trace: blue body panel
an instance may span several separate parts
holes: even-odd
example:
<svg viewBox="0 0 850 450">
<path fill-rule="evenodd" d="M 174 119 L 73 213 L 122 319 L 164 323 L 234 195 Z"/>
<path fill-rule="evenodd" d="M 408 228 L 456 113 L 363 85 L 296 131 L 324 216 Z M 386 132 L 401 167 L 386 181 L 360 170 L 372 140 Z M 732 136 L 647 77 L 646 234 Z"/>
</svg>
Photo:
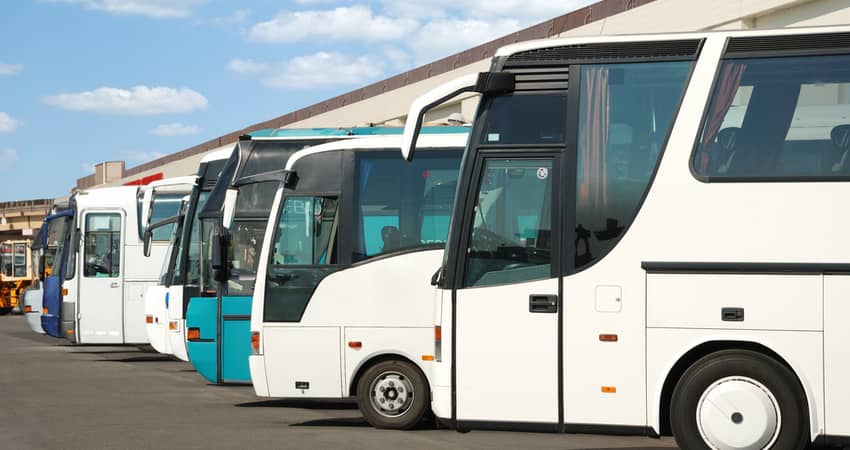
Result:
<svg viewBox="0 0 850 450">
<path fill-rule="evenodd" d="M 43 330 L 49 335 L 55 337 L 64 337 L 61 332 L 62 312 L 62 282 L 65 278 L 67 256 L 68 252 L 68 242 L 65 242 L 66 249 L 59 264 L 59 270 L 54 272 L 51 276 L 45 279 L 42 306 L 42 312 L 41 321 Z M 53 220 L 65 220 L 64 218 L 74 216 L 74 210 L 68 210 L 47 216 L 44 220 L 45 225 Z M 45 243 L 47 238 L 45 235 Z"/>
<path fill-rule="evenodd" d="M 215 319 L 217 315 L 217 297 L 192 297 L 189 302 L 186 313 L 186 329 L 195 328 L 200 329 L 200 341 L 187 341 L 187 350 L 189 359 L 193 366 L 204 378 L 213 383 L 218 383 L 217 370 L 217 335 Z"/>
<path fill-rule="evenodd" d="M 243 296 L 241 297 L 222 297 L 221 336 L 221 362 L 218 353 L 218 337 L 216 332 L 217 302 L 216 297 L 194 297 L 190 300 L 186 314 L 186 328 L 200 328 L 200 341 L 187 341 L 188 358 L 194 367 L 204 378 L 213 383 L 250 383 L 248 359 L 251 353 L 250 340 L 250 327 L 251 297 Z M 221 376 L 219 379 L 219 362 L 221 366 Z"/>
<path fill-rule="evenodd" d="M 62 337 L 60 324 L 61 322 L 61 306 L 62 302 L 61 289 L 61 280 L 59 275 L 53 275 L 45 279 L 44 284 L 41 321 L 42 329 L 49 335 L 55 337 Z"/>
</svg>

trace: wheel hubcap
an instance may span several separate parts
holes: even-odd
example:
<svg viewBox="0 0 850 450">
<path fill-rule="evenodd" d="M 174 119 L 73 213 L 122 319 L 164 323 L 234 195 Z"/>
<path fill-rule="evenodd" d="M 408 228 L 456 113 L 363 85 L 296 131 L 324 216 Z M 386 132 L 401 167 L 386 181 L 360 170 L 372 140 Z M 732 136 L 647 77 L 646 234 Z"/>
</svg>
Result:
<svg viewBox="0 0 850 450">
<path fill-rule="evenodd" d="M 696 417 L 700 435 L 707 445 L 716 450 L 755 450 L 768 448 L 775 442 L 781 427 L 781 415 L 777 400 L 767 388 L 757 381 L 746 377 L 727 377 L 715 382 L 704 391 L 697 405 Z"/>
<path fill-rule="evenodd" d="M 373 380 L 370 389 L 370 398 L 372 408 L 381 415 L 385 417 L 397 417 L 401 416 L 407 412 L 414 399 L 414 393 L 412 385 L 406 376 L 398 372 L 384 372 Z"/>
</svg>

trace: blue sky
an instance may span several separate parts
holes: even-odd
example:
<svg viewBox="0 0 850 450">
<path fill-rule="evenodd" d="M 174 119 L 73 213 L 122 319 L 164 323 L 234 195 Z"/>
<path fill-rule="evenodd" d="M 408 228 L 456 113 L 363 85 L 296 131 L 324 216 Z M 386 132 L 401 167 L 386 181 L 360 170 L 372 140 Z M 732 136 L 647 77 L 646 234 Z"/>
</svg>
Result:
<svg viewBox="0 0 850 450">
<path fill-rule="evenodd" d="M 80 177 L 90 174 L 92 165 L 106 160 L 126 160 L 128 168 L 373 82 L 591 3 L 587 0 L 377 0 L 366 2 L 323 0 L 266 1 L 185 0 L 13 0 L 5 3 L 0 18 L 0 149 L 0 201 L 52 197 L 66 194 Z"/>
</svg>

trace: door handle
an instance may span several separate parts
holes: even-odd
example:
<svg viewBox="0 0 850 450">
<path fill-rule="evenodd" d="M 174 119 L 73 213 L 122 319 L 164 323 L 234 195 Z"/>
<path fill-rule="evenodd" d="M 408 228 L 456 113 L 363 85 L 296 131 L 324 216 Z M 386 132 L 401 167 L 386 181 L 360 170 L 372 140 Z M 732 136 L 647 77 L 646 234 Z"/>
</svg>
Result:
<svg viewBox="0 0 850 450">
<path fill-rule="evenodd" d="M 529 312 L 534 313 L 556 313 L 558 310 L 558 295 L 537 295 L 533 294 L 529 296 Z"/>
</svg>

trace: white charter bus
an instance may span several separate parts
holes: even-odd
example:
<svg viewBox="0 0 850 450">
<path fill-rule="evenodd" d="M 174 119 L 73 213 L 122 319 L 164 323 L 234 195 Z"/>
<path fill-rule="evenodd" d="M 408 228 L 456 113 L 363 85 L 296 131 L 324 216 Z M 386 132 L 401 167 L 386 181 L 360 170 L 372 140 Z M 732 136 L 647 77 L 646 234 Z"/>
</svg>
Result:
<svg viewBox="0 0 850 450">
<path fill-rule="evenodd" d="M 461 92 L 477 91 L 482 97 L 463 162 L 451 227 L 436 289 L 432 409 L 450 427 L 673 435 L 684 449 L 801 449 L 813 442 L 850 443 L 850 386 L 847 382 L 850 305 L 850 212 L 842 205 L 850 191 L 850 27 L 777 30 L 553 39 L 515 44 L 497 51 L 489 72 L 452 81 L 414 101 L 409 114 L 402 155 L 412 161 L 417 128 L 426 110 Z"/>
<path fill-rule="evenodd" d="M 295 153 L 288 160 L 273 202 L 261 251 L 251 311 L 251 342 L 254 354 L 249 359 L 251 380 L 258 396 L 275 397 L 340 398 L 355 396 L 365 417 L 372 425 L 385 428 L 411 428 L 429 411 L 430 365 L 433 358 L 432 306 L 434 293 L 428 282 L 442 257 L 463 147 L 468 136 L 464 128 L 431 129 L 419 142 L 420 157 L 412 165 L 398 158 L 401 135 L 353 139 L 319 145 Z M 259 175 L 257 183 L 271 178 Z"/>
<path fill-rule="evenodd" d="M 144 255 L 149 257 L 153 241 L 168 242 L 167 248 L 158 282 L 146 289 L 144 296 L 144 308 L 146 329 L 149 343 L 154 350 L 164 354 L 172 354 L 168 339 L 169 324 L 167 307 L 169 302 L 169 269 L 177 251 L 174 246 L 179 246 L 179 234 L 182 230 L 184 212 L 188 196 L 196 183 L 197 176 L 183 176 L 154 181 L 143 188 L 140 212 Z M 179 202 L 180 206 L 174 209 L 174 204 Z M 158 208 L 151 207 L 158 204 Z M 174 215 L 167 215 L 173 211 Z"/>
<path fill-rule="evenodd" d="M 134 186 L 100 188 L 79 192 L 71 198 L 65 227 L 64 246 L 53 266 L 62 268 L 61 289 L 47 289 L 51 286 L 46 281 L 43 304 L 42 325 L 49 335 L 66 338 L 78 344 L 146 344 L 148 340 L 145 327 L 144 304 L 144 293 L 147 287 L 156 283 L 162 261 L 166 253 L 167 242 L 155 242 L 152 246 L 153 256 L 147 261 L 143 253 L 140 214 L 141 206 L 140 189 Z M 169 200 L 166 204 L 152 206 L 164 216 L 174 215 L 179 204 Z"/>
</svg>

